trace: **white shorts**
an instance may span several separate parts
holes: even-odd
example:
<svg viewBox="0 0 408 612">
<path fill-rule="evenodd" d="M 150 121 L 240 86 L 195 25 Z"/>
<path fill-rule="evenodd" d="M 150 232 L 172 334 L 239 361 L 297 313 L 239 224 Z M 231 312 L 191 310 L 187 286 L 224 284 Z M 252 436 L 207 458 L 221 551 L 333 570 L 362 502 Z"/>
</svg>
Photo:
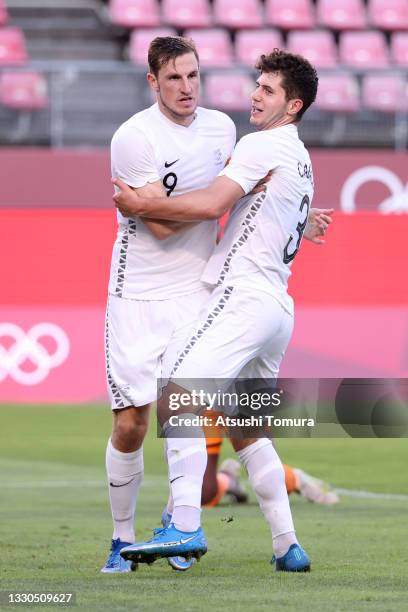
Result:
<svg viewBox="0 0 408 612">
<path fill-rule="evenodd" d="M 219 383 L 223 378 L 226 383 L 217 384 L 218 388 L 229 385 L 235 378 L 277 378 L 280 365 L 293 331 L 293 318 L 271 294 L 239 286 L 230 287 L 221 286 L 215 288 L 199 316 L 198 321 L 184 348 L 180 353 L 171 373 L 172 381 L 184 381 L 180 385 L 191 390 L 197 387 L 193 379 L 216 379 Z"/>
<path fill-rule="evenodd" d="M 107 383 L 112 409 L 116 410 L 131 406 L 143 406 L 157 399 L 157 380 L 168 377 L 180 351 L 184 347 L 190 331 L 210 293 L 207 288 L 195 293 L 167 300 L 149 301 L 127 299 L 109 295 L 106 315 L 105 338 Z"/>
</svg>

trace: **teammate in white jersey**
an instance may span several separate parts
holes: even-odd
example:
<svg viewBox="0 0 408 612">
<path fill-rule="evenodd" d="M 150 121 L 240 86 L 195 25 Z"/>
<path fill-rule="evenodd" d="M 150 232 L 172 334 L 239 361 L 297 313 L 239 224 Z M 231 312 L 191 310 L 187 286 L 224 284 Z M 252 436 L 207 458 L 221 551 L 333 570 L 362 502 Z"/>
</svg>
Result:
<svg viewBox="0 0 408 612">
<path fill-rule="evenodd" d="M 309 156 L 298 136 L 296 124 L 315 99 L 318 81 L 316 71 L 304 58 L 276 50 L 268 56 L 262 56 L 257 66 L 260 73 L 252 100 L 251 122 L 259 131 L 243 138 L 234 151 L 230 164 L 209 187 L 174 199 L 171 206 L 162 198 L 138 198 L 119 179 L 114 182 L 124 191 L 114 196 L 118 208 L 126 215 L 149 215 L 153 217 L 192 221 L 216 218 L 234 206 L 225 235 L 210 259 L 202 278 L 214 288 L 184 349 L 179 355 L 171 375 L 179 379 L 216 378 L 220 379 L 253 378 L 276 378 L 293 329 L 293 303 L 286 290 L 291 264 L 298 250 L 306 224 L 313 192 L 313 175 Z M 172 423 L 169 405 L 164 406 L 159 416 L 166 436 L 171 489 L 174 502 L 173 523 L 149 541 L 124 548 L 120 555 L 134 561 L 150 561 L 157 557 L 178 554 L 200 556 L 206 552 L 206 541 L 200 525 L 201 484 L 205 468 L 205 442 L 198 427 L 195 438 L 179 437 L 183 431 L 186 437 L 188 429 Z M 234 446 L 246 468 L 263 512 L 271 528 L 276 569 L 286 571 L 309 571 L 311 561 L 297 542 L 284 481 L 284 474 L 281 462 L 269 438 L 234 440 Z M 265 192 L 254 196 L 248 195 L 253 187 L 270 170 L 274 171 Z M 180 387 L 170 382 L 166 394 L 180 393 Z M 193 411 L 190 405 L 180 411 L 193 419 Z"/>
<path fill-rule="evenodd" d="M 200 278 L 216 243 L 217 221 L 212 220 L 194 224 L 127 218 L 118 213 L 118 235 L 113 250 L 106 321 L 106 359 L 108 386 L 113 412 L 113 431 L 107 447 L 106 462 L 114 528 L 111 551 L 103 572 L 129 571 L 131 565 L 122 561 L 118 553 L 121 547 L 134 541 L 134 517 L 137 496 L 143 476 L 143 441 L 147 430 L 149 406 L 157 397 L 157 379 L 167 376 L 208 293 Z M 178 37 L 160 37 L 151 42 L 148 56 L 149 68 L 147 79 L 157 98 L 155 105 L 135 115 L 120 127 L 113 137 L 111 150 L 112 172 L 123 177 L 127 184 L 143 195 L 178 195 L 210 184 L 224 166 L 235 144 L 235 126 L 229 117 L 219 111 L 197 108 L 199 89 L 198 54 L 192 41 Z"/>
</svg>

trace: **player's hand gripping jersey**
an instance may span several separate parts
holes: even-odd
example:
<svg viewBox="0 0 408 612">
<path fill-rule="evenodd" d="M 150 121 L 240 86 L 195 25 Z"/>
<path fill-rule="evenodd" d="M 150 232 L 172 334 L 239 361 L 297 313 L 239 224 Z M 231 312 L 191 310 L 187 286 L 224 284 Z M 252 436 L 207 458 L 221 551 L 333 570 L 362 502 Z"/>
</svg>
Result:
<svg viewBox="0 0 408 612">
<path fill-rule="evenodd" d="M 272 294 L 289 313 L 293 313 L 293 300 L 287 293 L 287 286 L 291 265 L 300 245 L 313 195 L 313 178 L 310 157 L 298 135 L 297 127 L 294 124 L 250 134 L 242 138 L 235 149 L 229 164 L 221 173 L 238 183 L 248 195 L 255 185 L 269 170 L 273 170 L 272 178 L 267 184 L 266 192 L 252 196 L 246 195 L 235 204 L 231 212 L 222 241 L 217 246 L 205 269 L 202 280 L 213 285 L 228 285 L 252 287 Z"/>
<path fill-rule="evenodd" d="M 121 126 L 114 135 L 111 146 L 112 176 L 119 177 L 132 187 L 136 188 L 161 180 L 168 196 L 179 195 L 192 190 L 207 187 L 222 169 L 230 155 L 235 143 L 235 126 L 228 116 L 220 112 L 199 107 L 192 123 L 187 127 L 173 123 L 160 112 L 158 104 L 136 114 Z M 148 300 L 158 300 L 176 297 L 202 289 L 201 275 L 215 245 L 217 229 L 216 221 L 202 222 L 179 234 L 174 235 L 163 241 L 156 240 L 140 218 L 128 219 L 118 213 L 118 235 L 113 249 L 109 293 L 121 297 Z"/>
</svg>

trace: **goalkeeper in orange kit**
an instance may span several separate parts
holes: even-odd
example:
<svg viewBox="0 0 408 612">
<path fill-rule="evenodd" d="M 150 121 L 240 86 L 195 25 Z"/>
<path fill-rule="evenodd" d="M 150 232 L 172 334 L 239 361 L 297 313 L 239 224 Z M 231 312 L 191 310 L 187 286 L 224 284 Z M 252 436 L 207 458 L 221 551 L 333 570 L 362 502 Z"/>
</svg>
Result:
<svg viewBox="0 0 408 612">
<path fill-rule="evenodd" d="M 239 477 L 241 466 L 239 462 L 231 458 L 224 460 L 218 470 L 218 462 L 223 440 L 221 427 L 214 425 L 205 428 L 208 459 L 202 487 L 202 505 L 206 507 L 215 507 L 223 497 L 228 495 L 235 503 L 245 503 L 249 499 Z M 306 473 L 300 469 L 284 465 L 286 487 L 288 494 L 297 493 L 311 502 L 326 505 L 333 505 L 339 501 L 339 497 L 328 484 Z"/>
</svg>

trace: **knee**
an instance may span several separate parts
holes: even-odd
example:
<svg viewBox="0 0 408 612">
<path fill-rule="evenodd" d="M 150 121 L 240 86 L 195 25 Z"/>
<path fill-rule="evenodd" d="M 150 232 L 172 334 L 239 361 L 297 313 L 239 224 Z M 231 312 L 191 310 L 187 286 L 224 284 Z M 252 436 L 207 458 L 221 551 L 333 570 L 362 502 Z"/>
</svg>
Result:
<svg viewBox="0 0 408 612">
<path fill-rule="evenodd" d="M 114 425 L 113 430 L 113 434 L 125 439 L 131 439 L 137 436 L 147 428 L 144 425 L 130 421 L 119 421 Z"/>
<path fill-rule="evenodd" d="M 140 448 L 147 432 L 148 424 L 148 415 L 134 408 L 117 413 L 114 418 L 112 434 L 112 442 L 115 448 L 124 452 L 131 452 Z"/>
</svg>

